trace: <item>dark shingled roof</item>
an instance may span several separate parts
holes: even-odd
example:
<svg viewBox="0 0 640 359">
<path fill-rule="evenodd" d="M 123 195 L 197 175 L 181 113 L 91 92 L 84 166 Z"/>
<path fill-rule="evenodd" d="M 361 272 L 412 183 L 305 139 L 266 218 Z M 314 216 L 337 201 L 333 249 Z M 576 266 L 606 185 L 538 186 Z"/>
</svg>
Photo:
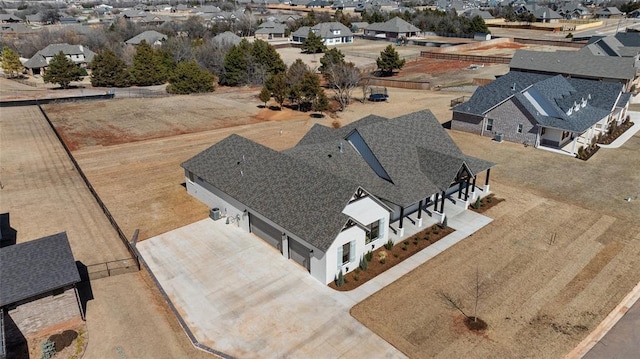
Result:
<svg viewBox="0 0 640 359">
<path fill-rule="evenodd" d="M 513 97 L 529 114 L 539 125 L 577 132 L 582 132 L 609 114 L 619 101 L 623 87 L 621 83 L 572 78 L 566 78 L 560 75 L 553 76 L 512 71 L 506 75 L 489 84 L 479 88 L 469 101 L 453 108 L 454 112 L 461 112 L 474 114 L 482 116 L 491 109 L 504 101 Z M 542 115 L 526 95 L 527 92 L 539 101 L 543 101 L 552 112 L 547 115 Z M 586 106 L 580 108 L 569 115 L 568 110 L 580 104 L 586 99 Z"/>
<path fill-rule="evenodd" d="M 341 213 L 359 186 L 302 162 L 237 135 L 232 135 L 181 164 L 181 166 L 245 205 L 251 210 L 260 214 L 319 249 L 326 251 L 349 218 Z"/>
<path fill-rule="evenodd" d="M 430 111 L 425 110 L 388 120 L 377 117 L 368 117 L 339 129 L 326 128 L 316 138 L 328 139 L 324 142 L 302 141 L 295 147 L 283 152 L 289 155 L 306 162 L 316 167 L 357 183 L 377 197 L 402 206 L 410 205 L 428 196 L 448 188 L 464 162 L 472 171 L 477 173 L 493 166 L 492 163 L 469 157 L 463 154 Z M 377 175 L 358 152 L 345 139 L 352 131 L 357 131 L 369 147 L 378 161 L 390 177 L 390 182 Z M 339 146 L 343 142 L 343 153 L 335 153 Z M 437 163 L 440 159 L 447 163 Z M 316 135 L 322 131 L 317 128 Z"/>
<path fill-rule="evenodd" d="M 0 307 L 23 300 L 80 282 L 80 278 L 66 233 L 60 233 L 31 241 L 10 246 L 0 249 L 0 302 Z"/>
<path fill-rule="evenodd" d="M 542 72 L 542 73 L 571 75 L 575 77 L 615 79 L 620 80 L 630 80 L 634 78 L 636 73 L 634 58 L 622 57 L 601 56 L 591 55 L 585 51 L 567 51 L 545 52 L 526 50 L 517 50 L 510 63 L 511 70 L 521 70 Z"/>
</svg>

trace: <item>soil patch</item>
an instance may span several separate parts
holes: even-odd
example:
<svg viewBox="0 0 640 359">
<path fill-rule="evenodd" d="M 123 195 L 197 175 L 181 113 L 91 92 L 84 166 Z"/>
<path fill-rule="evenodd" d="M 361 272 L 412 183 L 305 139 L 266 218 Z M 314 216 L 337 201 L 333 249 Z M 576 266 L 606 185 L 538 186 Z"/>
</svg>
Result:
<svg viewBox="0 0 640 359">
<path fill-rule="evenodd" d="M 361 266 L 353 271 L 348 273 L 344 277 L 344 283 L 341 287 L 337 285 L 337 280 L 329 284 L 331 288 L 341 291 L 348 291 L 356 288 L 422 250 L 443 238 L 454 231 L 451 227 L 440 228 L 437 224 L 408 238 L 403 241 L 396 244 L 390 249 L 385 246 L 381 247 L 364 257 L 367 261 L 366 270 Z"/>
<path fill-rule="evenodd" d="M 474 203 L 469 206 L 469 209 L 475 212 L 479 213 L 483 213 L 495 206 L 501 202 L 505 201 L 505 199 L 495 197 L 495 194 L 492 193 L 482 198 L 478 198 Z"/>
<path fill-rule="evenodd" d="M 480 318 L 472 316 L 468 317 L 465 317 L 464 322 L 466 326 L 469 330 L 477 331 L 481 331 L 486 330 L 488 326 L 486 322 Z"/>
</svg>

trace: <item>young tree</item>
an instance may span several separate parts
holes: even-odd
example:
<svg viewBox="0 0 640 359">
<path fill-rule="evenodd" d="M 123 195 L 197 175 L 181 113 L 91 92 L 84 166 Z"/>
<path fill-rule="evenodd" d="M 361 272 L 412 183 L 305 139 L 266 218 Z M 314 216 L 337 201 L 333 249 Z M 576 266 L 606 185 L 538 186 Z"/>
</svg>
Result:
<svg viewBox="0 0 640 359">
<path fill-rule="evenodd" d="M 307 37 L 304 41 L 301 48 L 303 53 L 311 54 L 324 52 L 327 49 L 323 42 L 322 38 L 310 30 Z"/>
<path fill-rule="evenodd" d="M 301 87 L 301 83 L 303 78 L 306 73 L 310 71 L 309 67 L 300 59 L 296 59 L 296 60 L 289 68 L 286 75 L 286 78 L 289 91 L 289 97 L 294 104 L 295 102 L 299 108 L 302 98 Z"/>
<path fill-rule="evenodd" d="M 143 40 L 136 48 L 136 52 L 133 58 L 133 65 L 131 69 L 132 78 L 134 83 L 140 86 L 145 86 L 158 85 L 164 83 L 166 74 L 165 70 L 160 62 L 156 53 L 152 47 Z"/>
<path fill-rule="evenodd" d="M 324 116 L 323 115 L 322 112 L 328 110 L 329 108 L 329 101 L 324 91 L 321 90 L 318 94 L 313 103 L 313 107 L 314 111 L 316 111 L 320 112 L 320 117 Z"/>
<path fill-rule="evenodd" d="M 216 78 L 211 73 L 204 69 L 200 68 L 195 61 L 186 61 L 178 64 L 175 69 L 169 77 L 169 84 L 167 87 L 167 93 L 181 94 L 200 93 L 213 92 L 215 88 L 214 83 Z"/>
<path fill-rule="evenodd" d="M 89 66 L 92 71 L 91 76 L 91 85 L 97 87 L 125 87 L 130 85 L 130 75 L 126 65 L 112 50 L 106 48 L 102 53 L 96 54 Z"/>
<path fill-rule="evenodd" d="M 332 65 L 325 73 L 325 77 L 330 88 L 335 92 L 335 98 L 338 102 L 340 106 L 340 111 L 342 111 L 350 104 L 353 90 L 358 87 L 360 80 L 360 71 L 353 63 L 349 62 L 350 63 L 344 63 Z"/>
<path fill-rule="evenodd" d="M 301 103 L 303 103 L 305 109 L 310 108 L 313 104 L 319 93 L 323 91 L 320 85 L 320 79 L 318 75 L 312 71 L 308 70 L 304 74 L 300 83 L 300 95 Z"/>
<path fill-rule="evenodd" d="M 259 94 L 259 99 L 264 103 L 264 107 L 266 107 L 267 106 L 267 102 L 271 99 L 271 92 L 267 86 L 266 83 Z"/>
<path fill-rule="evenodd" d="M 393 70 L 397 69 L 400 70 L 405 64 L 405 60 L 400 58 L 398 52 L 394 49 L 393 45 L 389 45 L 380 53 L 380 57 L 376 60 L 377 66 L 384 76 L 390 76 L 393 74 Z"/>
<path fill-rule="evenodd" d="M 15 77 L 19 75 L 22 71 L 24 67 L 20 61 L 19 56 L 16 52 L 9 47 L 8 46 L 4 46 L 1 57 L 1 62 L 4 73 L 10 77 Z"/>
<path fill-rule="evenodd" d="M 83 76 L 83 70 L 70 59 L 61 51 L 55 55 L 50 62 L 46 71 L 43 77 L 44 83 L 56 83 L 65 89 L 69 87 L 70 82 L 75 81 L 80 81 Z"/>
<path fill-rule="evenodd" d="M 287 77 L 285 73 L 279 73 L 270 77 L 266 84 L 266 86 L 270 91 L 274 99 L 278 104 L 281 109 L 283 104 L 289 93 L 289 90 L 287 82 Z"/>
</svg>

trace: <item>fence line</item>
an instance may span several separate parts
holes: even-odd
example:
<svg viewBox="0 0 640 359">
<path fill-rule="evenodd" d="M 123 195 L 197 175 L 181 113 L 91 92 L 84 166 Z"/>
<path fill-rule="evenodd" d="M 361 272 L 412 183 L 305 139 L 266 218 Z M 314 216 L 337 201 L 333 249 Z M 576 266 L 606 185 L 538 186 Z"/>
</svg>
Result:
<svg viewBox="0 0 640 359">
<path fill-rule="evenodd" d="M 12 100 L 0 101 L 0 107 L 7 107 L 30 106 L 39 105 L 52 103 L 71 102 L 75 101 L 92 100 L 106 100 L 115 98 L 113 94 L 102 94 L 100 95 L 88 95 L 67 97 L 47 98 L 42 98 L 19 100 Z"/>
<path fill-rule="evenodd" d="M 84 281 L 89 280 L 93 280 L 121 274 L 129 273 L 139 271 L 138 267 L 134 258 L 126 258 L 122 259 L 89 265 L 86 266 L 87 270 L 87 278 L 80 278 Z"/>
<path fill-rule="evenodd" d="M 135 261 L 137 269 L 140 270 L 140 261 L 137 253 L 113 217 L 110 212 L 93 187 L 69 149 L 68 147 L 42 107 L 38 103 L 38 108 L 55 134 L 73 164 L 75 169 L 81 177 L 89 190 L 107 218 L 117 233 L 123 243 Z"/>
<path fill-rule="evenodd" d="M 369 81 L 369 86 L 384 87 L 390 87 L 407 89 L 428 90 L 431 88 L 431 83 L 428 81 L 416 81 L 397 79 L 390 79 L 376 78 L 372 77 Z"/>
<path fill-rule="evenodd" d="M 113 93 L 117 98 L 153 98 L 168 97 L 172 94 L 167 93 L 165 89 L 158 90 L 154 90 L 141 88 L 121 88 L 109 89 L 109 93 Z"/>
<path fill-rule="evenodd" d="M 470 62 L 481 63 L 488 63 L 509 64 L 512 59 L 507 57 L 491 56 L 468 55 L 445 53 L 440 53 L 425 51 L 421 51 L 420 55 L 423 57 L 428 58 L 448 60 L 466 61 Z"/>
<path fill-rule="evenodd" d="M 586 42 L 579 41 L 563 40 L 551 40 L 537 39 L 517 38 L 513 38 L 514 42 L 525 44 L 543 45 L 554 46 L 559 46 L 575 48 L 583 48 L 586 44 Z"/>
</svg>

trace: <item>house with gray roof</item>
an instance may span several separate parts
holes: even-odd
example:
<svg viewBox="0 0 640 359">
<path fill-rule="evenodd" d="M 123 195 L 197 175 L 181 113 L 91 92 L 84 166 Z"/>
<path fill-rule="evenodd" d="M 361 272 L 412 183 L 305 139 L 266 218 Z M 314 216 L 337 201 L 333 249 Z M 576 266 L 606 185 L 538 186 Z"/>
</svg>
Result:
<svg viewBox="0 0 640 359">
<path fill-rule="evenodd" d="M 236 45 L 240 43 L 242 39 L 241 37 L 229 31 L 227 31 L 218 34 L 212 38 L 212 41 L 217 44 L 225 46 L 229 46 Z"/>
<path fill-rule="evenodd" d="M 143 41 L 150 45 L 155 46 L 160 46 L 167 38 L 167 36 L 161 33 L 154 30 L 147 30 L 125 41 L 125 44 L 137 46 Z"/>
<path fill-rule="evenodd" d="M 553 75 L 512 71 L 489 84 L 478 88 L 470 100 L 453 108 L 452 129 L 459 130 L 533 146 L 537 148 L 551 148 L 575 155 L 581 146 L 589 146 L 598 135 L 606 133 L 611 126 L 620 124 L 625 120 L 631 94 L 624 92 L 624 86 L 617 82 L 599 81 Z"/>
<path fill-rule="evenodd" d="M 278 23 L 270 21 L 268 21 L 259 25 L 257 30 L 255 32 L 255 38 L 264 40 L 281 39 L 285 38 L 286 29 L 287 29 L 286 25 L 282 23 Z"/>
<path fill-rule="evenodd" d="M 567 77 L 571 77 L 604 81 L 613 81 L 622 83 L 625 87 L 625 91 L 629 91 L 636 78 L 636 73 L 637 69 L 634 59 L 629 57 L 598 56 L 589 54 L 583 51 L 563 51 L 547 52 L 527 50 L 517 50 L 509 64 L 511 71 L 529 72 L 554 75 L 559 74 Z"/>
<path fill-rule="evenodd" d="M 472 200 L 489 192 L 489 173 L 492 163 L 463 154 L 430 111 L 426 110 L 391 119 L 371 115 L 338 129 L 331 128 L 316 124 L 293 148 L 278 152 L 237 135 L 231 135 L 181 164 L 185 171 L 187 192 L 212 208 L 212 218 L 226 217 L 226 223 L 237 226 L 263 239 L 287 258 L 297 262 L 315 278 L 325 284 L 331 282 L 339 272 L 349 272 L 357 268 L 361 259 L 366 253 L 382 246 L 389 240 L 400 241 L 404 239 L 405 226 L 409 221 L 419 228 L 428 223 L 440 223 L 446 216 L 445 203 L 466 208 Z M 486 172 L 485 188 L 476 187 L 477 175 Z"/>
<path fill-rule="evenodd" d="M 0 14 L 0 23 L 17 23 L 22 22 L 22 19 L 12 14 Z"/>
<path fill-rule="evenodd" d="M 377 38 L 385 38 L 395 42 L 397 39 L 415 37 L 422 31 L 417 27 L 411 24 L 399 17 L 394 17 L 383 23 L 372 23 L 365 27 L 364 32 L 365 36 Z"/>
<path fill-rule="evenodd" d="M 60 52 L 63 52 L 68 58 L 81 67 L 86 67 L 93 59 L 95 53 L 82 45 L 72 45 L 65 43 L 59 44 L 51 44 L 38 52 L 23 64 L 28 71 L 30 75 L 43 74 L 51 60 L 56 55 Z"/>
<path fill-rule="evenodd" d="M 4 314 L 5 323 L 9 320 L 16 324 L 7 328 L 5 335 L 7 346 L 14 344 L 19 339 L 39 331 L 74 320 L 82 320 L 83 316 L 81 305 L 79 301 L 76 286 L 81 280 L 69 243 L 66 232 L 53 235 L 30 241 L 0 248 L 0 308 L 0 313 Z"/>
<path fill-rule="evenodd" d="M 621 32 L 614 35 L 604 36 L 592 36 L 587 45 L 580 50 L 590 55 L 620 57 L 632 57 L 636 62 L 636 68 L 638 68 L 638 63 L 640 52 L 640 33 L 630 32 Z"/>
<path fill-rule="evenodd" d="M 311 27 L 307 26 L 302 26 L 292 34 L 292 41 L 294 42 L 303 43 L 311 32 L 323 39 L 323 43 L 328 46 L 344 43 L 349 43 L 353 42 L 353 34 L 349 28 L 339 22 L 326 22 L 324 23 L 320 23 Z"/>
<path fill-rule="evenodd" d="M 598 18 L 620 18 L 624 16 L 624 12 L 623 14 L 618 8 L 614 7 L 606 7 L 601 9 L 600 9 L 595 12 L 595 16 Z"/>
</svg>

